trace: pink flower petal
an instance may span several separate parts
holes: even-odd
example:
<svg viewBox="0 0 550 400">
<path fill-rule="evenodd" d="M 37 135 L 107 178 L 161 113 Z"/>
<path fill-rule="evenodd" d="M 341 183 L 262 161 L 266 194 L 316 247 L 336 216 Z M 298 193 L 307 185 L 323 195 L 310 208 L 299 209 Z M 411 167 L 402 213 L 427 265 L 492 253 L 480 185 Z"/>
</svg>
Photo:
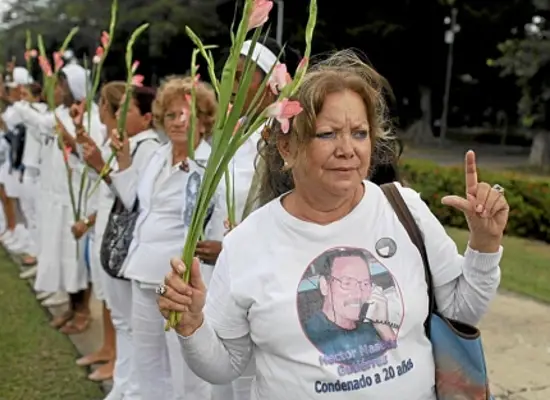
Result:
<svg viewBox="0 0 550 400">
<path fill-rule="evenodd" d="M 273 2 L 269 0 L 255 0 L 253 4 L 252 9 L 248 23 L 248 30 L 254 29 L 259 27 L 263 25 L 268 20 L 270 11 L 273 7 Z"/>
<path fill-rule="evenodd" d="M 135 73 L 137 70 L 140 64 L 140 62 L 136 60 L 132 65 L 131 69 L 132 73 Z"/>
<path fill-rule="evenodd" d="M 105 48 L 109 46 L 110 41 L 110 37 L 108 32 L 104 31 L 103 30 L 101 37 L 101 44 L 103 48 Z"/>
<path fill-rule="evenodd" d="M 52 76 L 52 70 L 51 66 L 49 62 L 45 57 L 41 56 L 39 56 L 38 61 L 39 59 L 39 64 L 41 68 L 44 75 L 47 76 L 47 77 Z"/>
<path fill-rule="evenodd" d="M 54 69 L 56 72 L 60 70 L 63 67 L 64 63 L 63 56 L 61 52 L 55 52 L 53 53 L 54 65 Z"/>
<path fill-rule="evenodd" d="M 288 119 L 281 119 L 279 120 L 281 127 L 281 129 L 284 134 L 287 134 L 289 130 L 289 126 L 290 124 Z"/>
<path fill-rule="evenodd" d="M 134 75 L 132 78 L 132 85 L 139 87 L 143 86 L 144 77 L 145 76 L 137 74 L 139 75 Z"/>
<path fill-rule="evenodd" d="M 285 98 L 273 104 L 268 107 L 267 112 L 268 117 L 274 118 L 280 123 L 283 133 L 288 133 L 290 126 L 290 119 L 302 112 L 303 110 L 299 102 L 297 101 L 291 101 Z"/>
</svg>

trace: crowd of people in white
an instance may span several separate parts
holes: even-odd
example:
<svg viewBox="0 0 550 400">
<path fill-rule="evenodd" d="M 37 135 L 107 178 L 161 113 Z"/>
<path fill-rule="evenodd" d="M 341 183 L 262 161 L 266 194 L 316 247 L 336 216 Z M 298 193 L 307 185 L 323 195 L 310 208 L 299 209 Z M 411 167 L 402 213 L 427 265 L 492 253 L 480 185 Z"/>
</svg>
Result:
<svg viewBox="0 0 550 400">
<path fill-rule="evenodd" d="M 240 147 L 230 165 L 239 224 L 228 236 L 226 194 L 222 184 L 210 206 L 190 285 L 175 281 L 169 261 L 181 254 L 211 147 L 209 140 L 217 110 L 216 94 L 208 84 L 177 76 L 167 77 L 159 88 L 134 87 L 123 138 L 116 131 L 125 89 L 124 82 L 106 82 L 88 117 L 85 105 L 89 72 L 76 63 L 67 63 L 61 70 L 55 91 L 56 110 L 50 111 L 42 99 L 42 90 L 24 67 L 11 66 L 2 95 L 4 102 L 0 194 L 4 212 L 3 246 L 21 256 L 26 269 L 20 278 L 34 278 L 37 297 L 47 307 L 69 304 L 67 311 L 51 320 L 51 327 L 69 335 L 84 332 L 90 324 L 89 300 L 92 295 L 103 302 L 104 339 L 102 348 L 77 360 L 79 366 L 99 365 L 89 377 L 96 382 L 113 378 L 114 385 L 106 400 L 145 400 L 172 399 L 200 400 L 297 399 L 316 398 L 329 381 L 339 379 L 332 365 L 319 364 L 319 350 L 304 335 L 296 310 L 296 288 L 311 281 L 302 276 L 317 255 L 340 246 L 355 246 L 373 254 L 378 238 L 390 238 L 396 248 L 376 271 L 387 281 L 401 320 L 384 327 L 389 316 L 380 305 L 386 300 L 380 288 L 373 289 L 374 270 L 364 275 L 369 285 L 350 276 L 336 276 L 346 268 L 338 259 L 354 260 L 353 249 L 334 256 L 333 265 L 316 281 L 324 302 L 307 329 L 346 329 L 338 315 L 347 315 L 355 328 L 363 300 L 370 305 L 368 331 L 374 341 L 385 338 L 398 346 L 387 350 L 389 362 L 414 359 L 414 369 L 392 382 L 345 393 L 325 393 L 326 398 L 380 399 L 384 398 L 433 399 L 434 375 L 429 343 L 422 330 L 428 308 L 421 260 L 376 184 L 396 180 L 395 170 L 380 181 L 373 173 L 375 142 L 385 136 L 382 78 L 348 54 L 341 63 L 328 63 L 309 73 L 297 97 L 305 110 L 290 128 L 290 134 L 262 127 Z M 502 218 L 508 209 L 502 193 L 476 180 L 485 209 L 475 210 L 475 232 L 464 257 L 414 191 L 400 188 L 425 235 L 440 309 L 448 315 L 475 324 L 483 314 L 498 285 Z M 280 59 L 292 74 L 299 60 L 288 47 L 284 52 L 268 39 L 253 54 L 256 65 L 247 100 L 252 101 L 264 77 Z M 193 84 L 196 90 L 198 123 L 196 127 L 193 160 L 188 157 L 188 124 L 183 116 Z M 89 189 L 100 179 L 99 189 L 84 199 L 79 218 L 75 218 L 69 190 L 77 197 L 83 174 Z M 168 311 L 183 312 L 182 324 L 176 330 L 164 331 Z M 337 294 L 349 296 L 355 285 L 369 297 L 352 304 L 337 299 Z M 266 175 L 255 167 L 260 142 L 264 145 Z M 267 88 L 260 108 L 266 108 L 277 99 Z M 313 304 L 306 289 L 300 289 L 301 304 Z M 448 204 L 466 210 L 468 205 L 453 197 Z M 201 313 L 207 286 L 210 290 L 205 315 Z M 479 221 L 500 219 L 496 228 Z M 244 59 L 238 66 L 236 86 L 244 67 Z M 332 213 L 315 211 L 317 206 L 329 207 Z M 112 151 L 117 154 L 111 165 L 105 165 Z M 182 266 L 174 261 L 171 267 L 180 274 Z M 259 209 L 242 221 L 250 209 Z M 246 45 L 240 54 L 249 54 Z"/>
</svg>

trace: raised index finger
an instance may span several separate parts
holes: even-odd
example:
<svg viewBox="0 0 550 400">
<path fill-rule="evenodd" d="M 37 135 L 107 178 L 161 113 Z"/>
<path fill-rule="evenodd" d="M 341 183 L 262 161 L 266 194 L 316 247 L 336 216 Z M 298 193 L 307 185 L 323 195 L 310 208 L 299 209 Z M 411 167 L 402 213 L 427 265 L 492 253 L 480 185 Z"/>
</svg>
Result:
<svg viewBox="0 0 550 400">
<path fill-rule="evenodd" d="M 477 192 L 478 180 L 477 173 L 477 169 L 475 155 L 474 151 L 470 150 L 465 154 L 465 176 L 466 194 L 471 194 L 469 195 L 475 196 Z"/>
</svg>

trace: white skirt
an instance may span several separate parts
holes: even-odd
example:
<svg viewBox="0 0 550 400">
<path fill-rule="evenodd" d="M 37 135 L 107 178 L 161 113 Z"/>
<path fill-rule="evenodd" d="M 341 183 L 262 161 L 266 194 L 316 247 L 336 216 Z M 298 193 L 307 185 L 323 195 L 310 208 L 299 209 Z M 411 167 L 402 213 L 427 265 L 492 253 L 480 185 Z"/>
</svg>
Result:
<svg viewBox="0 0 550 400">
<path fill-rule="evenodd" d="M 9 167 L 9 163 L 6 159 L 0 166 L 0 184 L 4 184 L 6 177 L 8 173 Z"/>
<path fill-rule="evenodd" d="M 18 198 L 22 195 L 23 191 L 23 185 L 21 179 L 22 174 L 20 171 L 12 170 L 10 173 L 8 165 L 8 170 L 5 176 L 4 184 L 6 193 L 8 197 L 13 198 Z"/>
<path fill-rule="evenodd" d="M 62 291 L 70 293 L 74 293 L 88 288 L 89 278 L 85 262 L 85 240 L 76 242 L 72 234 L 73 217 L 71 207 L 61 204 L 50 194 L 43 194 L 41 198 L 41 224 L 40 245 L 41 250 L 38 267 L 38 272 L 35 284 L 35 290 L 50 292 Z M 77 261 L 77 244 L 79 248 Z"/>
</svg>

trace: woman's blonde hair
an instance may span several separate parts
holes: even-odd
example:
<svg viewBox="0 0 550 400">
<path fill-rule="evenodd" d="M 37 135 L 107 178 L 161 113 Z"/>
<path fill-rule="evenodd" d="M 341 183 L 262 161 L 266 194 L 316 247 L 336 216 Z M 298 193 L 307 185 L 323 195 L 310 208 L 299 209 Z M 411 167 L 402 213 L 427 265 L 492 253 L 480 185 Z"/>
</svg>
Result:
<svg viewBox="0 0 550 400">
<path fill-rule="evenodd" d="M 106 105 L 112 117 L 114 117 L 119 107 L 125 92 L 125 82 L 121 81 L 112 81 L 107 83 L 102 86 L 101 91 L 100 98 Z"/>
<path fill-rule="evenodd" d="M 393 96 L 391 88 L 386 80 L 372 67 L 366 63 L 353 50 L 345 50 L 334 53 L 326 59 L 313 64 L 306 74 L 298 91 L 292 99 L 300 102 L 303 111 L 292 120 L 289 134 L 283 134 L 277 122 L 267 130 L 267 134 L 263 135 L 265 140 L 259 144 L 259 153 L 264 165 L 259 165 L 261 177 L 258 199 L 260 206 L 294 188 L 291 172 L 284 168 L 284 162 L 278 150 L 277 144 L 282 135 L 287 137 L 296 144 L 300 154 L 314 137 L 316 132 L 316 119 L 323 107 L 326 97 L 331 94 L 349 90 L 358 94 L 365 104 L 369 126 L 369 132 L 373 148 L 372 154 L 378 153 L 388 155 L 388 151 L 380 152 L 374 151 L 376 147 L 382 144 L 392 142 L 391 126 L 385 95 Z M 372 160 L 371 165 L 375 164 L 378 160 Z"/>
<path fill-rule="evenodd" d="M 157 129 L 164 129 L 164 116 L 167 109 L 176 98 L 182 98 L 186 95 L 191 95 L 192 86 L 195 85 L 197 112 L 197 116 L 205 127 L 205 137 L 207 138 L 211 135 L 217 111 L 217 101 L 216 96 L 211 86 L 204 82 L 200 81 L 195 83 L 191 77 L 169 76 L 161 85 L 157 92 L 157 95 L 153 104 L 153 108 L 154 124 Z"/>
</svg>

